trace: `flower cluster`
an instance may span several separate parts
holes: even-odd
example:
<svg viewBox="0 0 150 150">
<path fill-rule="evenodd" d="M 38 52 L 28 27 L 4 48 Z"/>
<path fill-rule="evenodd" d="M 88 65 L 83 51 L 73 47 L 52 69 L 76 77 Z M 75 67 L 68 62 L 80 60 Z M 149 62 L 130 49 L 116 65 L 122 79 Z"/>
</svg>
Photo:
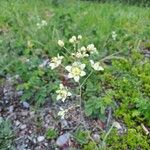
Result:
<svg viewBox="0 0 150 150">
<path fill-rule="evenodd" d="M 49 64 L 49 65 L 53 71 L 54 68 L 56 68 L 61 64 L 62 60 L 64 57 L 63 56 L 59 56 L 59 55 L 58 53 L 57 57 L 54 57 L 52 58 L 50 63 Z"/>
<path fill-rule="evenodd" d="M 116 40 L 117 36 L 116 32 L 114 31 L 112 31 L 112 36 L 113 40 Z"/>
<path fill-rule="evenodd" d="M 47 22 L 44 20 L 42 20 L 41 23 L 37 23 L 38 30 L 39 29 L 40 29 L 45 26 L 47 26 Z"/>
<path fill-rule="evenodd" d="M 67 97 L 73 95 L 68 91 L 67 87 L 66 87 L 62 84 L 61 83 L 59 87 L 60 89 L 55 92 L 59 95 L 57 95 L 57 100 L 61 100 L 60 99 L 64 102 Z"/>
<path fill-rule="evenodd" d="M 92 60 L 90 60 L 91 65 L 94 70 L 99 71 L 103 71 L 104 69 L 100 64 L 100 62 L 93 63 L 95 62 Z"/>
<path fill-rule="evenodd" d="M 93 70 L 98 71 L 103 71 L 104 69 L 99 61 L 97 62 L 91 59 L 93 53 L 98 54 L 98 52 L 94 44 L 90 44 L 85 47 L 86 46 L 81 46 L 81 48 L 79 43 L 83 36 L 79 35 L 76 37 L 77 36 L 73 36 L 69 39 L 69 43 L 73 44 L 74 52 L 69 51 L 65 46 L 65 44 L 63 40 L 58 40 L 58 45 L 62 48 L 68 52 L 63 56 L 60 56 L 59 54 L 56 56 L 51 58 L 51 60 L 49 63 L 49 65 L 52 70 L 59 67 L 60 66 L 65 74 L 68 78 L 69 79 L 73 79 L 75 83 L 76 82 L 80 84 L 81 84 L 80 78 L 86 76 L 86 67 L 88 62 L 91 66 L 91 72 L 93 72 Z M 60 83 L 59 88 L 56 92 L 57 96 L 56 98 L 57 100 L 61 100 L 64 102 L 67 98 L 68 97 L 72 95 L 70 91 L 67 87 Z M 68 65 L 62 65 L 62 60 L 65 58 L 63 57 L 70 58 L 72 59 L 69 59 L 70 64 Z M 62 118 L 64 118 L 65 114 L 67 111 L 62 108 L 61 108 L 58 114 Z M 67 55 L 68 53 L 69 55 L 69 56 Z M 87 59 L 86 60 L 86 61 L 83 60 Z M 65 60 L 64 63 L 66 62 Z"/>
<path fill-rule="evenodd" d="M 70 43 L 74 44 L 79 42 L 82 38 L 81 34 L 80 36 L 79 34 L 76 38 L 76 36 L 72 36 L 69 40 Z"/>
<path fill-rule="evenodd" d="M 89 44 L 87 47 L 87 51 L 92 54 L 95 53 L 97 53 L 97 50 L 95 46 L 93 45 L 95 44 Z"/>
<path fill-rule="evenodd" d="M 60 111 L 58 112 L 58 116 L 60 116 L 62 120 L 63 119 L 65 118 L 65 114 L 69 111 L 66 109 L 62 109 L 64 108 L 60 107 Z"/>
</svg>

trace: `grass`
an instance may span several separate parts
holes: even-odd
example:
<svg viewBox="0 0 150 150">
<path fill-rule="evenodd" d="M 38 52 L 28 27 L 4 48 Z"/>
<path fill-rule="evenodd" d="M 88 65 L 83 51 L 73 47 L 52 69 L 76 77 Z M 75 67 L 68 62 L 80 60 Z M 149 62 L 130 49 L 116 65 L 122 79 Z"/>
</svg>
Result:
<svg viewBox="0 0 150 150">
<path fill-rule="evenodd" d="M 149 115 L 150 106 L 148 105 L 149 93 L 149 70 L 149 60 L 137 52 L 142 49 L 146 50 L 150 48 L 149 40 L 150 38 L 150 7 L 140 7 L 113 2 L 111 3 L 102 3 L 85 1 L 65 0 L 53 3 L 49 0 L 31 0 L 1 0 L 0 5 L 1 6 L 0 13 L 0 78 L 4 77 L 9 74 L 12 76 L 18 74 L 19 74 L 22 80 L 22 84 L 18 86 L 24 90 L 24 99 L 33 99 L 33 93 L 36 95 L 34 99 L 40 99 L 40 103 L 45 97 L 50 96 L 46 94 L 52 92 L 56 88 L 49 85 L 56 76 L 49 71 L 46 71 L 46 75 L 41 70 L 37 69 L 36 65 L 41 63 L 42 59 L 48 56 L 49 58 L 57 54 L 60 50 L 57 45 L 57 40 L 62 39 L 66 40 L 72 36 L 80 34 L 84 37 L 83 44 L 88 43 L 94 43 L 96 46 L 100 54 L 100 59 L 115 52 L 124 51 L 123 59 L 111 62 L 111 66 L 107 68 L 105 73 L 103 75 L 95 77 L 99 83 L 101 81 L 101 87 L 94 88 L 97 83 L 93 80 L 87 81 L 87 92 L 84 99 L 91 98 L 90 92 L 94 90 L 99 96 L 102 92 L 102 102 L 97 103 L 99 97 L 85 103 L 86 108 L 90 108 L 93 107 L 89 114 L 90 117 L 96 117 L 100 114 L 102 109 L 105 111 L 108 107 L 112 107 L 114 111 L 113 114 L 116 119 L 123 121 L 128 128 L 128 134 L 120 138 L 115 131 L 112 132 L 107 141 L 110 149 L 136 149 L 140 147 L 143 149 L 149 149 L 149 141 L 139 124 L 144 123 L 145 126 L 150 126 Z M 41 29 L 37 29 L 37 23 L 41 22 L 41 20 L 47 20 L 48 25 Z M 27 58 L 31 59 L 33 64 L 24 65 L 20 60 Z M 111 37 L 112 31 L 116 32 L 118 36 L 116 41 L 113 41 Z M 115 109 L 114 101 L 120 106 Z M 86 150 L 90 145 L 84 145 Z M 98 103 L 99 105 L 95 110 L 95 107 Z M 30 46 L 27 42 L 33 43 Z M 92 143 L 91 146 L 96 145 Z"/>
</svg>

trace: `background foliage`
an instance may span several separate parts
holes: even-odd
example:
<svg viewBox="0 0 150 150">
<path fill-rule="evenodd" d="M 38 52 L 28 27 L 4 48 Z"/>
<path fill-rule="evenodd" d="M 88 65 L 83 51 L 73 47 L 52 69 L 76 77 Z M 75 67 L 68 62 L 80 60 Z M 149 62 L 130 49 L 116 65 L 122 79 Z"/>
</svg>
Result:
<svg viewBox="0 0 150 150">
<path fill-rule="evenodd" d="M 106 122 L 108 108 L 112 108 L 114 118 L 123 121 L 128 129 L 128 134 L 118 139 L 117 133 L 113 131 L 108 140 L 108 147 L 115 149 L 120 149 L 123 144 L 124 149 L 137 149 L 139 146 L 143 149 L 149 149 L 149 141 L 140 125 L 142 122 L 146 126 L 150 126 L 149 118 L 150 114 L 149 92 L 150 90 L 150 70 L 149 59 L 144 56 L 142 52 L 150 49 L 150 45 L 149 41 L 150 37 L 150 7 L 139 7 L 130 5 L 126 5 L 117 2 L 113 3 L 97 3 L 69 0 L 59 1 L 42 0 L 37 2 L 36 0 L 6 0 L 1 0 L 0 19 L 0 81 L 7 76 L 14 76 L 19 75 L 19 78 L 14 83 L 17 90 L 22 90 L 23 92 L 21 99 L 33 104 L 43 104 L 47 101 L 56 101 L 52 98 L 56 88 L 54 85 L 59 81 L 55 80 L 62 77 L 56 75 L 49 68 L 40 68 L 39 65 L 45 60 L 54 56 L 58 53 L 63 54 L 64 51 L 57 46 L 57 40 L 60 39 L 66 40 L 72 35 L 82 34 L 84 38 L 82 42 L 83 46 L 87 43 L 94 43 L 99 51 L 99 60 L 114 53 L 117 53 L 117 59 L 113 58 L 104 61 L 105 72 L 100 74 L 96 74 L 86 82 L 84 88 L 85 94 L 83 95 L 85 107 L 85 114 L 90 117 L 96 119 L 100 119 Z M 46 20 L 48 25 L 40 29 L 37 28 L 37 23 L 41 22 L 41 20 Z M 75 134 L 79 142 L 86 134 Z M 112 40 L 112 31 L 116 32 L 117 36 L 116 40 Z M 82 146 L 86 149 L 91 144 Z M 147 5 L 149 1 L 142 2 Z"/>
</svg>

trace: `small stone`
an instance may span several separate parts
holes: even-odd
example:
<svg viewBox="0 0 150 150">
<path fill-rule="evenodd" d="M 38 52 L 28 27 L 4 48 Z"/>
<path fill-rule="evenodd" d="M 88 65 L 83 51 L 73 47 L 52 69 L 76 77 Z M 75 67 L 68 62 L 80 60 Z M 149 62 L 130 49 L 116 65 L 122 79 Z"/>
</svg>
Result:
<svg viewBox="0 0 150 150">
<path fill-rule="evenodd" d="M 32 132 L 32 130 L 29 130 L 30 135 Z"/>
<path fill-rule="evenodd" d="M 23 95 L 23 91 L 18 91 L 17 94 L 18 96 L 22 96 Z"/>
<path fill-rule="evenodd" d="M 21 126 L 20 129 L 22 130 L 26 128 L 26 125 L 25 124 Z"/>
<path fill-rule="evenodd" d="M 28 112 L 27 111 L 23 111 L 22 113 L 21 111 L 22 116 L 28 116 Z"/>
<path fill-rule="evenodd" d="M 34 111 L 31 111 L 30 114 L 31 117 L 34 117 L 35 113 Z"/>
<path fill-rule="evenodd" d="M 9 113 L 12 113 L 14 110 L 14 106 L 12 105 L 7 109 L 9 109 Z"/>
<path fill-rule="evenodd" d="M 30 106 L 29 103 L 28 103 L 24 101 L 22 104 L 23 106 L 23 108 L 28 109 L 29 109 Z"/>
<path fill-rule="evenodd" d="M 62 120 L 61 121 L 61 128 L 67 128 L 68 126 L 68 124 L 66 120 L 64 119 Z"/>
<path fill-rule="evenodd" d="M 67 146 L 69 142 L 70 136 L 70 134 L 68 133 L 66 133 L 58 137 L 58 140 L 57 138 L 56 144 L 60 147 Z"/>
<path fill-rule="evenodd" d="M 93 138 L 95 142 L 99 142 L 100 141 L 100 137 L 99 134 L 95 133 L 94 135 L 93 133 Z"/>
<path fill-rule="evenodd" d="M 33 139 L 33 143 L 37 144 L 35 143 L 37 142 L 35 138 Z"/>
<path fill-rule="evenodd" d="M 44 141 L 45 137 L 43 136 L 38 136 L 37 138 L 38 142 L 40 142 Z"/>
<path fill-rule="evenodd" d="M 16 120 L 15 123 L 16 126 L 19 126 L 20 125 L 20 121 Z"/>
<path fill-rule="evenodd" d="M 45 146 L 48 146 L 48 143 L 44 143 Z"/>
</svg>

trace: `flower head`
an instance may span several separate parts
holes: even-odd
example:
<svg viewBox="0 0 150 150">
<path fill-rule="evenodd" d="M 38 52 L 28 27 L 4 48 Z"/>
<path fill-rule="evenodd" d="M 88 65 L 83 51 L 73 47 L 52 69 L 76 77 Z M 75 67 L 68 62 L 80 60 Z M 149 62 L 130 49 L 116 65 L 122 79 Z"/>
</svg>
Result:
<svg viewBox="0 0 150 150">
<path fill-rule="evenodd" d="M 58 40 L 58 44 L 60 47 L 64 47 L 64 42 L 62 40 Z"/>
<path fill-rule="evenodd" d="M 116 40 L 117 35 L 115 31 L 114 32 L 113 30 L 112 35 L 113 40 Z"/>
<path fill-rule="evenodd" d="M 100 62 L 93 63 L 95 62 L 92 60 L 90 60 L 91 65 L 94 70 L 99 71 L 103 71 L 104 69 L 101 65 L 100 67 Z"/>
<path fill-rule="evenodd" d="M 60 86 L 60 89 L 55 92 L 59 95 L 57 95 L 57 100 L 61 100 L 60 99 L 64 102 L 67 97 L 73 95 L 68 91 L 67 87 L 63 86 L 63 84 L 60 84 L 59 88 Z"/>
<path fill-rule="evenodd" d="M 58 116 L 60 116 L 62 120 L 63 119 L 65 118 L 65 114 L 69 111 L 66 109 L 62 109 L 64 108 L 60 107 L 60 111 L 58 112 Z"/>
<path fill-rule="evenodd" d="M 42 26 L 47 26 L 47 24 L 46 20 L 42 20 L 41 23 Z"/>
<path fill-rule="evenodd" d="M 62 60 L 64 57 L 63 56 L 59 56 L 59 55 L 58 53 L 57 57 L 54 57 L 52 58 L 50 63 L 49 64 L 49 65 L 51 68 L 52 69 L 56 68 L 61 64 Z"/>
<path fill-rule="evenodd" d="M 83 45 L 80 49 L 81 52 L 86 52 L 86 49 Z"/>
<path fill-rule="evenodd" d="M 83 71 L 85 67 L 85 64 L 81 64 L 80 62 L 75 62 L 71 65 L 73 66 L 66 66 L 66 68 L 65 69 L 69 72 L 68 77 L 69 78 L 74 78 L 75 82 L 79 82 L 80 77 L 85 76 L 86 75 L 85 71 Z"/>
<path fill-rule="evenodd" d="M 47 24 L 46 20 L 42 20 L 41 23 L 37 23 L 38 30 L 39 29 L 43 28 L 41 27 L 47 26 Z"/>
<path fill-rule="evenodd" d="M 69 42 L 73 44 L 76 43 L 77 39 L 76 36 L 72 36 L 69 40 Z"/>
<path fill-rule="evenodd" d="M 81 40 L 82 38 L 82 36 L 80 35 L 78 35 L 78 39 Z"/>
<path fill-rule="evenodd" d="M 72 53 L 72 56 L 75 56 L 77 58 L 82 58 L 90 56 L 86 53 L 84 52 L 75 52 L 77 53 Z"/>
<path fill-rule="evenodd" d="M 93 53 L 97 53 L 97 50 L 95 46 L 93 45 L 95 44 L 89 44 L 87 47 L 87 51 L 92 54 Z"/>
</svg>

